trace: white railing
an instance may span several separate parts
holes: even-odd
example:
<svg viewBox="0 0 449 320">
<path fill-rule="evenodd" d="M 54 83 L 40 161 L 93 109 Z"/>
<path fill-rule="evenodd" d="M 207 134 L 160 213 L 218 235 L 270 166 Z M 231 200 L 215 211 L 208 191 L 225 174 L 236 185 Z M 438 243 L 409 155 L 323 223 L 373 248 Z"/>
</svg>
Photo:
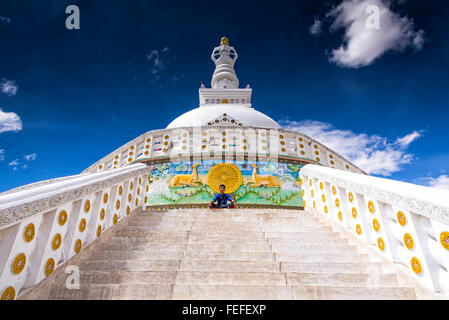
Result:
<svg viewBox="0 0 449 320">
<path fill-rule="evenodd" d="M 376 247 L 379 252 L 392 262 L 407 266 L 411 274 L 422 284 L 435 292 L 449 293 L 449 192 L 427 187 L 324 167 L 310 164 L 303 167 L 300 174 L 303 191 L 304 206 L 306 210 L 315 210 L 319 213 L 335 221 L 350 231 L 357 237 L 368 244 Z"/>
<path fill-rule="evenodd" d="M 266 159 L 279 158 L 289 160 L 297 160 L 307 163 L 318 163 L 322 165 L 352 172 L 364 173 L 362 170 L 334 151 L 308 136 L 299 132 L 281 129 L 271 129 L 252 127 L 214 126 L 204 127 L 191 127 L 155 130 L 149 131 L 132 140 L 91 165 L 84 172 L 97 172 L 121 167 L 132 163 L 158 160 L 163 159 L 185 159 L 190 157 L 214 160 L 223 156 L 227 159 L 232 159 L 234 155 L 243 159 L 244 157 Z"/>
<path fill-rule="evenodd" d="M 31 187 L 26 189 L 0 195 L 0 298 L 7 299 L 16 298 L 22 289 L 32 287 L 54 271 L 57 267 L 78 253 L 88 244 L 100 236 L 104 231 L 112 226 L 138 206 L 144 206 L 148 182 L 149 168 L 143 164 L 135 164 L 118 169 L 89 174 L 84 174 Z"/>
</svg>

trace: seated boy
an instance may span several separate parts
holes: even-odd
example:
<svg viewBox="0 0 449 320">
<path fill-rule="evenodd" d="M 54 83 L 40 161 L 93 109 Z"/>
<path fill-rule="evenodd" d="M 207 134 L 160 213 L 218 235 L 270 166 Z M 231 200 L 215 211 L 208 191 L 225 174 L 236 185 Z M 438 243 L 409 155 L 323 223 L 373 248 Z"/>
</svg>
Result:
<svg viewBox="0 0 449 320">
<path fill-rule="evenodd" d="M 229 194 L 224 193 L 225 189 L 225 184 L 224 186 L 223 184 L 219 186 L 219 189 L 220 193 L 217 193 L 212 200 L 209 205 L 210 208 L 231 208 L 235 206 L 235 201 L 231 198 Z M 228 205 L 228 201 L 229 199 L 230 203 Z M 217 204 L 214 203 L 217 201 Z"/>
</svg>

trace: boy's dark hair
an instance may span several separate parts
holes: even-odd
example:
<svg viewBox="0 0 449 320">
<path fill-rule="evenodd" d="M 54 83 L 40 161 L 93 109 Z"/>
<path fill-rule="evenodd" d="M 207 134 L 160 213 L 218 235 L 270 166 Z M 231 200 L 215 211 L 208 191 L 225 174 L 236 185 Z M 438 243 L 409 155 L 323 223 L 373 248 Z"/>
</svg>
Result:
<svg viewBox="0 0 449 320">
<path fill-rule="evenodd" d="M 226 190 L 226 186 L 223 184 L 222 183 L 219 187 L 219 188 L 223 186 Z"/>
</svg>

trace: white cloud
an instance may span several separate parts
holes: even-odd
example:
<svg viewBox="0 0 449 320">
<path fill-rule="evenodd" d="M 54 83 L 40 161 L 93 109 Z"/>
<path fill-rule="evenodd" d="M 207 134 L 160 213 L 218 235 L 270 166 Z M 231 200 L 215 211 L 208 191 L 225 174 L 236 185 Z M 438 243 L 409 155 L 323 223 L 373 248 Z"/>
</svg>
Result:
<svg viewBox="0 0 449 320">
<path fill-rule="evenodd" d="M 317 36 L 321 34 L 322 32 L 322 24 L 321 20 L 318 19 L 318 17 L 315 17 L 314 22 L 309 28 L 308 30 L 310 34 L 314 35 L 312 36 Z"/>
<path fill-rule="evenodd" d="M 447 175 L 440 175 L 440 176 L 436 178 L 432 177 L 425 178 L 425 179 L 430 187 L 432 187 L 440 189 L 449 190 L 449 176 Z"/>
<path fill-rule="evenodd" d="M 21 130 L 22 128 L 22 122 L 20 118 L 16 113 L 12 112 L 3 112 L 1 108 L 0 111 L 0 133 L 11 131 L 17 132 Z"/>
<path fill-rule="evenodd" d="M 15 82 L 15 81 L 8 80 L 6 79 L 2 79 L 2 80 L 0 83 L 0 91 L 8 96 L 14 96 L 17 94 L 18 88 Z"/>
<path fill-rule="evenodd" d="M 24 156 L 24 159 L 28 161 L 31 161 L 36 159 L 37 155 L 36 153 L 31 153 L 33 154 L 28 154 Z"/>
<path fill-rule="evenodd" d="M 165 46 L 163 49 L 159 50 L 155 49 L 150 52 L 150 53 L 146 55 L 147 60 L 151 62 L 153 64 L 152 68 L 151 73 L 155 75 L 159 73 L 165 68 L 166 60 L 162 57 L 161 56 L 169 51 L 169 48 Z"/>
<path fill-rule="evenodd" d="M 16 159 L 12 161 L 7 165 L 10 166 L 17 166 L 19 163 L 19 159 Z"/>
<path fill-rule="evenodd" d="M 11 19 L 6 17 L 0 16 L 0 22 L 7 23 L 8 25 L 11 21 Z"/>
<path fill-rule="evenodd" d="M 388 51 L 395 51 L 400 52 L 409 47 L 419 50 L 422 49 L 424 42 L 424 30 L 415 31 L 415 26 L 413 20 L 407 17 L 401 17 L 390 9 L 391 0 L 345 0 L 340 4 L 331 10 L 326 16 L 334 21 L 331 26 L 331 30 L 336 30 L 342 28 L 345 30 L 343 42 L 337 49 L 332 50 L 330 61 L 335 63 L 339 66 L 357 68 L 369 65 L 375 60 Z M 378 8 L 378 16 L 379 28 L 373 27 L 373 11 L 366 11 L 369 6 Z"/>
<path fill-rule="evenodd" d="M 397 138 L 393 143 L 386 138 L 378 135 L 358 134 L 351 131 L 338 129 L 328 123 L 317 121 L 307 120 L 299 122 L 287 120 L 278 121 L 284 128 L 301 132 L 315 139 L 341 155 L 356 165 L 369 174 L 375 174 L 385 176 L 389 176 L 393 173 L 401 170 L 402 166 L 409 163 L 413 160 L 414 156 L 406 151 L 407 147 L 418 138 L 422 136 L 422 132 L 414 131 L 406 136 Z"/>
</svg>

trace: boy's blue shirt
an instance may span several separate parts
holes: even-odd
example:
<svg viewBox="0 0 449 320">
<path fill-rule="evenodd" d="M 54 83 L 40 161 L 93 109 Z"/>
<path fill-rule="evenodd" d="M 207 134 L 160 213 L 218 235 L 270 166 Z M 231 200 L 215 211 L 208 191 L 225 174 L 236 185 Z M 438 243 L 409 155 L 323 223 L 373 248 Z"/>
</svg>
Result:
<svg viewBox="0 0 449 320">
<path fill-rule="evenodd" d="M 228 201 L 232 202 L 232 199 L 229 194 L 224 193 L 222 197 L 220 193 L 218 193 L 214 196 L 213 201 L 214 202 L 218 200 L 218 204 L 227 204 L 227 200 L 230 200 Z"/>
</svg>

